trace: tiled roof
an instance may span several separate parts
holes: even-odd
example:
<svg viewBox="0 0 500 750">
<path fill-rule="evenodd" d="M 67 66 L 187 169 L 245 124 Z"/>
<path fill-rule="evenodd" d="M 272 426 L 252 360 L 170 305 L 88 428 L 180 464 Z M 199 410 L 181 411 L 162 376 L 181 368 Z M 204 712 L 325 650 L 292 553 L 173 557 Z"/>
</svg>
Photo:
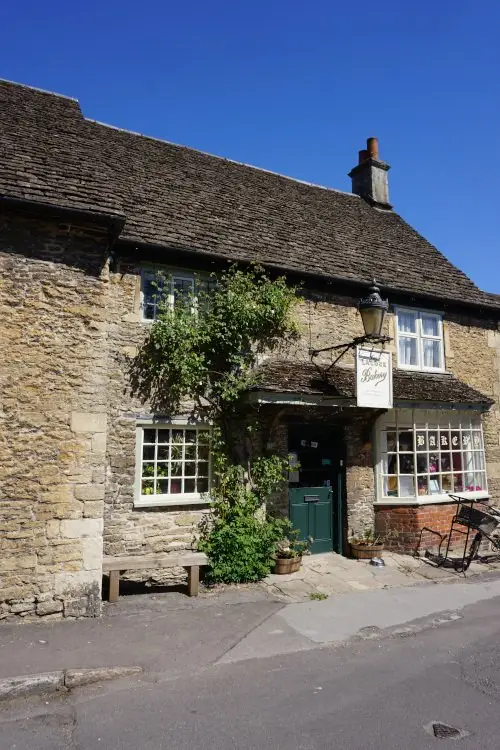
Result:
<svg viewBox="0 0 500 750">
<path fill-rule="evenodd" d="M 84 118 L 76 100 L 0 80 L 0 196 L 51 203 L 64 207 L 123 214 L 127 217 L 120 239 L 180 250 L 189 250 L 235 260 L 256 261 L 285 270 L 368 283 L 374 275 L 383 287 L 499 308 L 498 302 L 484 294 L 468 278 L 394 212 L 374 209 L 357 196 L 313 185 L 187 148 L 110 127 Z"/>
<path fill-rule="evenodd" d="M 259 369 L 259 383 L 254 390 L 276 393 L 288 393 L 318 395 L 351 399 L 355 399 L 355 374 L 354 369 L 333 366 L 326 375 L 312 362 L 267 361 Z M 395 401 L 405 401 L 417 403 L 429 402 L 443 404 L 465 404 L 488 407 L 493 404 L 493 400 L 450 375 L 393 370 L 393 393 Z"/>
</svg>

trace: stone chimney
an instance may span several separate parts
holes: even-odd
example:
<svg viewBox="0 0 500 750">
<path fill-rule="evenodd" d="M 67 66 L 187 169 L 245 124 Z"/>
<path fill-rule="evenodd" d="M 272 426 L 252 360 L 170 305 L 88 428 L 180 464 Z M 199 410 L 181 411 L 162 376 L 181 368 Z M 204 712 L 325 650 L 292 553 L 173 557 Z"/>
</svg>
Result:
<svg viewBox="0 0 500 750">
<path fill-rule="evenodd" d="M 381 209 L 389 210 L 393 207 L 389 204 L 388 175 L 389 165 L 379 159 L 378 146 L 378 139 L 373 137 L 367 138 L 367 149 L 359 151 L 359 164 L 351 170 L 349 174 L 352 180 L 352 192 L 358 195 L 372 205 Z"/>
</svg>

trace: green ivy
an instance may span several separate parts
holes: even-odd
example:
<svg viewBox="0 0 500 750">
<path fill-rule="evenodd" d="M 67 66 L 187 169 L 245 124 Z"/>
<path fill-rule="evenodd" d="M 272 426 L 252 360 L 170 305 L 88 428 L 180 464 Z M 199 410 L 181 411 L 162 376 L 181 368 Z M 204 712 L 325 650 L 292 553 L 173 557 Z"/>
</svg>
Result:
<svg viewBox="0 0 500 750">
<path fill-rule="evenodd" d="M 215 582 L 239 582 L 259 580 L 270 572 L 279 542 L 287 537 L 290 527 L 288 519 L 272 517 L 263 510 L 283 485 L 288 462 L 277 456 L 259 456 L 254 459 L 250 448 L 253 425 L 258 415 L 250 415 L 244 396 L 258 381 L 256 370 L 259 355 L 276 351 L 298 337 L 299 328 L 293 314 L 298 300 L 297 289 L 287 285 L 285 277 L 272 279 L 259 267 L 244 270 L 232 265 L 227 271 L 212 276 L 209 284 L 198 282 L 195 294 L 182 299 L 171 309 L 161 295 L 168 286 L 164 279 L 158 279 L 159 315 L 149 329 L 144 342 L 131 367 L 132 388 L 136 395 L 149 402 L 156 412 L 171 415 L 179 413 L 187 401 L 192 402 L 192 418 L 213 424 L 211 445 L 213 484 L 211 491 L 211 510 L 203 520 L 198 548 L 206 553 L 210 559 L 209 578 Z"/>
</svg>

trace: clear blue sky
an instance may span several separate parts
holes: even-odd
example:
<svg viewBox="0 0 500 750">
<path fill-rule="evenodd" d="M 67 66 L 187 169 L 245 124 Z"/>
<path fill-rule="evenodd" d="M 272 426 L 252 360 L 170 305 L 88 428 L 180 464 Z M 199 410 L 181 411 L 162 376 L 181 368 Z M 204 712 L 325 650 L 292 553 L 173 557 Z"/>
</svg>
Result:
<svg viewBox="0 0 500 750">
<path fill-rule="evenodd" d="M 367 136 L 379 136 L 381 157 L 391 164 L 390 181 L 391 200 L 399 212 L 483 288 L 500 293 L 500 4 L 494 0 L 421 0 L 418 4 L 395 0 L 340 2 L 333 0 L 164 0 L 136 2 L 112 0 L 69 2 L 6 0 L 0 15 L 0 76 L 76 97 L 88 117 L 324 185 L 350 190 L 347 174 Z"/>
</svg>

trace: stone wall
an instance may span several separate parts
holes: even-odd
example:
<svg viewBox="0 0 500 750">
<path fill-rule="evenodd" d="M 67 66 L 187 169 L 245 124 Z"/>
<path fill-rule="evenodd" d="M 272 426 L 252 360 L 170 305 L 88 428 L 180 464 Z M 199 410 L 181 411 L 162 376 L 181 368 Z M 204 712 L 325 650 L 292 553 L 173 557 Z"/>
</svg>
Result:
<svg viewBox="0 0 500 750">
<path fill-rule="evenodd" d="M 103 235 L 65 224 L 47 223 L 4 213 L 0 217 L 0 432 L 0 619 L 14 616 L 51 618 L 100 614 L 104 479 L 107 420 L 106 389 L 107 378 L 106 273 L 102 274 L 105 244 Z"/>
<path fill-rule="evenodd" d="M 176 551 L 191 547 L 204 506 L 134 508 L 137 420 L 158 417 L 129 393 L 128 367 L 146 331 L 140 312 L 140 266 L 122 261 L 111 273 L 105 262 L 108 240 L 97 230 L 2 214 L 0 229 L 1 376 L 0 507 L 0 617 L 23 616 L 57 617 L 99 614 L 102 544 L 107 555 Z M 445 319 L 446 367 L 462 380 L 495 399 L 495 405 L 484 419 L 489 487 L 495 501 L 500 502 L 500 334 L 497 323 L 446 314 Z M 354 298 L 306 290 L 298 314 L 304 331 L 301 340 L 282 355 L 297 361 L 309 361 L 308 349 L 342 343 L 363 332 Z M 374 524 L 373 445 L 368 426 L 342 413 L 346 437 L 347 522 L 349 534 L 358 534 Z M 280 454 L 287 450 L 286 420 L 277 418 L 269 440 Z M 147 572 L 129 577 L 165 581 L 185 574 L 181 571 Z M 421 506 L 411 523 L 419 525 L 430 511 Z M 286 510 L 286 493 L 275 502 L 278 509 Z M 386 333 L 394 336 L 392 316 L 388 316 Z M 395 509 L 388 506 L 386 518 L 395 518 Z M 350 353 L 341 364 L 353 366 Z M 324 354 L 323 361 L 331 361 L 332 354 Z M 311 409 L 303 419 L 314 418 Z"/>
<path fill-rule="evenodd" d="M 192 548 L 200 519 L 208 506 L 191 505 L 142 508 L 133 507 L 136 482 L 136 421 L 162 416 L 153 414 L 149 406 L 141 402 L 130 393 L 128 372 L 131 361 L 142 341 L 148 324 L 143 322 L 140 307 L 140 267 L 122 260 L 116 272 L 111 275 L 108 311 L 109 319 L 109 375 L 107 469 L 104 514 L 104 553 L 108 555 L 135 555 L 179 551 Z M 135 572 L 123 575 L 124 579 L 164 583 L 185 578 L 184 569 L 169 569 Z"/>
</svg>

